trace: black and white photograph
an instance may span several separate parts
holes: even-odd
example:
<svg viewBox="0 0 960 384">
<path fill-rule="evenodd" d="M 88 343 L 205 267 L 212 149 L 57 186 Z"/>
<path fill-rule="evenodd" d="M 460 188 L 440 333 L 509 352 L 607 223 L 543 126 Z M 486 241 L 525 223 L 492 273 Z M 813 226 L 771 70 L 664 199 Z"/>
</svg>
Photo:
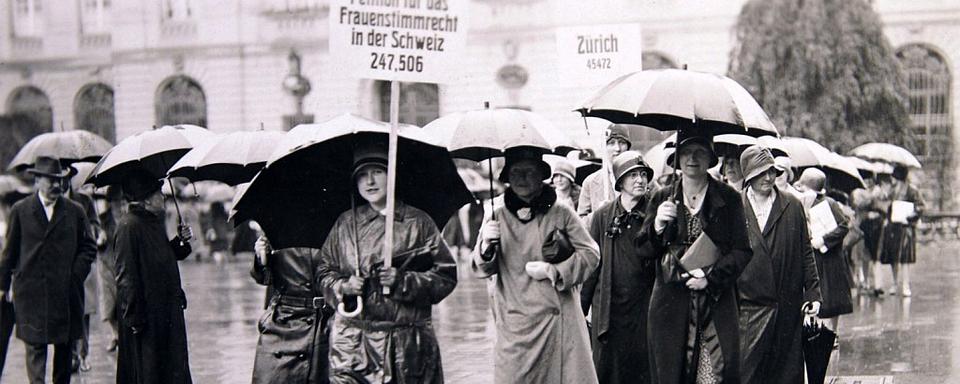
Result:
<svg viewBox="0 0 960 384">
<path fill-rule="evenodd" d="M 0 383 L 59 384 L 443 384 L 916 384 L 960 382 L 960 197 L 960 80 L 960 1 L 946 0 L 0 0 Z"/>
</svg>

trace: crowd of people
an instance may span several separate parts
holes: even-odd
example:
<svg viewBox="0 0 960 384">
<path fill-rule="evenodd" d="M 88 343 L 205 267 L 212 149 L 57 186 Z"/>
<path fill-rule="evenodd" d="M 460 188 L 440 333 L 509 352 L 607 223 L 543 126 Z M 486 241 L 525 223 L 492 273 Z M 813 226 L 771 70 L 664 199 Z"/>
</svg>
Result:
<svg viewBox="0 0 960 384">
<path fill-rule="evenodd" d="M 919 192 L 907 182 L 908 168 L 895 164 L 890 174 L 878 174 L 850 195 L 831 189 L 827 175 L 817 168 L 793 169 L 788 157 L 775 157 L 769 149 L 756 144 L 740 151 L 717 153 L 711 135 L 681 131 L 666 163 L 676 165 L 677 172 L 659 179 L 640 153 L 631 149 L 628 128 L 612 124 L 606 134 L 605 166 L 577 185 L 575 168 L 564 160 L 548 166 L 541 150 L 529 147 L 507 148 L 499 180 L 507 188 L 488 205 L 471 204 L 468 211 L 483 216 L 482 220 L 454 220 L 477 226 L 466 261 L 474 277 L 489 280 L 496 335 L 493 366 L 496 383 L 803 383 L 802 324 L 822 318 L 837 332 L 839 316 L 853 312 L 852 291 L 875 296 L 891 293 L 910 297 L 910 267 L 916 260 L 914 227 L 924 205 Z M 191 383 L 184 315 L 188 300 L 181 286 L 178 262 L 193 254 L 191 227 L 178 224 L 171 240 L 161 180 L 146 172 L 132 171 L 96 200 L 70 188 L 72 169 L 55 158 L 39 157 L 27 172 L 34 177 L 34 192 L 3 208 L 4 232 L 0 277 L 0 375 L 13 326 L 26 351 L 26 370 L 31 383 L 43 383 L 49 345 L 53 345 L 53 382 L 68 383 L 72 372 L 87 367 L 90 322 L 96 311 L 108 326 L 117 356 L 117 383 Z M 339 216 L 320 248 L 274 248 L 266 236 L 245 235 L 243 242 L 254 251 L 251 278 L 269 288 L 265 311 L 257 325 L 259 335 L 252 379 L 253 383 L 443 383 L 441 353 L 432 324 L 431 310 L 456 288 L 458 252 L 452 252 L 435 222 L 419 208 L 396 201 L 393 244 L 386 244 L 387 148 L 371 145 L 354 149 L 352 207 Z M 200 229 L 212 253 L 227 249 L 225 208 L 221 204 L 210 211 L 216 222 Z M 894 287 L 880 287 L 874 274 L 876 262 L 893 267 Z M 911 202 L 915 209 L 902 221 L 891 217 L 898 202 Z M 385 266 L 382 252 L 392 246 L 393 265 Z M 86 292 L 96 287 L 101 292 L 99 306 Z M 824 230 L 813 225 L 819 220 L 834 223 Z"/>
</svg>

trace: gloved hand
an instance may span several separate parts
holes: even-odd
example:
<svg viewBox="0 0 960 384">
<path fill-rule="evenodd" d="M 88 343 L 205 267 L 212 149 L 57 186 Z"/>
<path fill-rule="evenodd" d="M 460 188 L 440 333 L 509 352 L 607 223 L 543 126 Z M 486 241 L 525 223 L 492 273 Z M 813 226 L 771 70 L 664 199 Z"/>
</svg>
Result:
<svg viewBox="0 0 960 384">
<path fill-rule="evenodd" d="M 556 283 L 558 272 L 554 265 L 541 261 L 532 261 L 525 264 L 525 270 L 528 275 L 535 280 L 540 280 L 549 279 L 551 283 Z"/>
<path fill-rule="evenodd" d="M 261 236 L 256 240 L 254 249 L 255 253 L 259 260 L 261 265 L 267 265 L 268 257 L 273 251 L 268 239 L 264 236 Z"/>
<path fill-rule="evenodd" d="M 349 279 L 341 284 L 340 291 L 341 295 L 348 296 L 358 296 L 362 294 L 362 292 L 364 281 L 362 277 L 355 275 L 351 275 Z"/>
<path fill-rule="evenodd" d="M 666 228 L 667 224 L 676 219 L 677 213 L 677 207 L 675 203 L 671 201 L 665 201 L 658 206 L 654 224 L 654 229 L 658 232 L 662 232 L 664 228 Z"/>
<path fill-rule="evenodd" d="M 483 226 L 481 230 L 481 237 L 482 245 L 481 251 L 485 250 L 492 244 L 499 242 L 500 237 L 499 222 L 496 220 L 488 220 Z"/>
</svg>

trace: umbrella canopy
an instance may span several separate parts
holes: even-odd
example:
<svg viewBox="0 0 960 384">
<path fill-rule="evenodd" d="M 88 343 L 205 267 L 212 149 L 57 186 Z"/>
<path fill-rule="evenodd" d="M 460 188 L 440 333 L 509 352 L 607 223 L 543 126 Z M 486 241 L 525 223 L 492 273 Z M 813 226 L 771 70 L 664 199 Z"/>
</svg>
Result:
<svg viewBox="0 0 960 384">
<path fill-rule="evenodd" d="M 781 139 L 777 137 L 771 136 L 762 136 L 757 138 L 757 144 L 761 145 L 771 150 L 772 154 L 776 157 L 785 156 L 789 157 L 789 154 Z"/>
<path fill-rule="evenodd" d="M 922 168 L 921 164 L 915 156 L 907 150 L 901 147 L 892 144 L 884 143 L 878 143 L 874 142 L 861 145 L 850 151 L 849 154 L 855 156 L 869 160 L 886 162 L 900 164 L 909 167 L 918 168 Z"/>
<path fill-rule="evenodd" d="M 320 124 L 305 124 L 297 126 L 284 137 L 266 165 L 247 187 L 238 193 L 231 218 L 236 224 L 250 219 L 258 222 L 275 248 L 300 247 L 320 248 L 338 216 L 352 207 L 352 197 L 357 204 L 366 203 L 356 196 L 356 184 L 352 177 L 354 149 L 368 144 L 387 144 L 390 124 L 346 114 Z M 447 150 L 426 131 L 412 125 L 401 125 L 399 129 L 397 168 L 397 199 L 425 211 L 439 227 L 443 226 L 454 212 L 472 199 Z"/>
<path fill-rule="evenodd" d="M 26 143 L 14 157 L 8 167 L 9 170 L 21 171 L 31 166 L 38 156 L 56 157 L 66 164 L 77 162 L 97 162 L 113 145 L 109 141 L 93 133 L 83 130 L 71 130 L 73 131 L 51 132 L 38 135 Z"/>
<path fill-rule="evenodd" d="M 494 157 L 502 156 L 505 149 L 522 146 L 530 146 L 544 149 L 544 151 L 562 156 L 578 147 L 570 137 L 545 118 L 537 114 L 520 109 L 498 108 L 455 113 L 440 118 L 426 125 L 423 129 L 437 137 L 450 151 L 453 156 L 478 161 Z"/>
<path fill-rule="evenodd" d="M 168 170 L 185 154 L 195 146 L 199 145 L 213 135 L 207 130 L 198 126 L 188 125 L 177 125 L 175 126 L 166 126 L 156 129 L 139 133 L 123 140 L 107 153 L 97 164 L 86 181 L 99 187 L 114 184 L 119 184 L 125 174 L 133 169 L 142 168 L 155 175 L 158 179 L 166 176 Z"/>
<path fill-rule="evenodd" d="M 829 186 L 847 192 L 864 187 L 863 180 L 857 167 L 845 158 L 833 152 L 814 141 L 804 138 L 787 137 L 782 139 L 783 144 L 789 155 L 794 166 L 799 168 L 816 167 L 822 169 L 827 176 Z"/>
<path fill-rule="evenodd" d="M 0 196 L 6 195 L 6 194 L 14 192 L 22 194 L 28 194 L 32 191 L 31 187 L 15 176 L 11 175 L 0 175 Z"/>
<path fill-rule="evenodd" d="M 76 163 L 69 166 L 75 170 L 76 170 L 75 174 L 71 176 L 70 181 L 71 185 L 74 190 L 80 190 L 84 184 L 84 182 L 90 175 L 92 171 L 96 166 L 94 163 L 84 162 L 82 163 Z"/>
<path fill-rule="evenodd" d="M 775 126 L 753 97 L 737 82 L 727 77 L 709 73 L 676 69 L 659 69 L 635 72 L 618 78 L 587 99 L 577 110 L 584 116 L 599 117 L 615 123 L 643 125 L 663 131 L 675 130 L 692 125 L 715 135 L 724 134 L 747 134 L 753 136 L 778 135 Z"/>
<path fill-rule="evenodd" d="M 212 137 L 189 151 L 170 168 L 168 175 L 172 177 L 184 177 L 192 181 L 212 180 L 232 185 L 249 182 L 266 163 L 273 151 L 284 136 L 284 132 L 259 130 L 238 132 Z"/>
</svg>

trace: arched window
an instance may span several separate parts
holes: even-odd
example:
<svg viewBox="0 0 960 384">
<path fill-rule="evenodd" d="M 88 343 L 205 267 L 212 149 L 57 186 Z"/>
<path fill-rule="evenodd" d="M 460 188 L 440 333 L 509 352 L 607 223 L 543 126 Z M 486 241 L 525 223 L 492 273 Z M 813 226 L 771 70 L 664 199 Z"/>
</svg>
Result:
<svg viewBox="0 0 960 384">
<path fill-rule="evenodd" d="M 92 132 L 97 134 L 112 142 L 115 141 L 114 93 L 110 87 L 104 84 L 98 83 L 85 85 L 78 93 L 74 102 L 75 122 L 77 128 Z"/>
<path fill-rule="evenodd" d="M 950 116 L 950 91 L 951 76 L 944 60 L 938 53 L 922 45 L 910 45 L 900 48 L 896 55 L 902 66 L 908 82 L 909 110 L 913 131 L 917 139 L 915 149 L 918 156 L 924 166 L 924 173 L 928 175 L 933 189 L 932 194 L 942 209 L 945 199 L 949 199 L 951 194 L 946 182 L 950 180 L 944 177 L 952 155 L 952 124 Z"/>
<path fill-rule="evenodd" d="M 202 89 L 196 81 L 186 76 L 177 75 L 162 82 L 157 91 L 156 106 L 156 120 L 158 126 L 178 124 L 192 124 L 207 128 L 206 106 L 205 95 Z"/>
<path fill-rule="evenodd" d="M 642 52 L 642 67 L 644 70 L 651 69 L 678 68 L 675 62 L 665 55 L 658 52 Z"/>
<path fill-rule="evenodd" d="M 438 88 L 437 84 L 419 83 L 400 83 L 399 123 L 413 124 L 421 127 L 438 118 L 439 114 L 439 101 Z M 376 88 L 380 101 L 380 119 L 384 121 L 390 121 L 390 82 L 384 81 L 377 81 Z"/>
<path fill-rule="evenodd" d="M 52 108 L 48 97 L 41 89 L 31 86 L 24 86 L 18 88 L 13 91 L 8 99 L 7 106 L 7 110 L 10 115 L 22 115 L 28 118 L 37 125 L 38 132 L 51 132 L 53 129 L 53 117 Z"/>
</svg>

